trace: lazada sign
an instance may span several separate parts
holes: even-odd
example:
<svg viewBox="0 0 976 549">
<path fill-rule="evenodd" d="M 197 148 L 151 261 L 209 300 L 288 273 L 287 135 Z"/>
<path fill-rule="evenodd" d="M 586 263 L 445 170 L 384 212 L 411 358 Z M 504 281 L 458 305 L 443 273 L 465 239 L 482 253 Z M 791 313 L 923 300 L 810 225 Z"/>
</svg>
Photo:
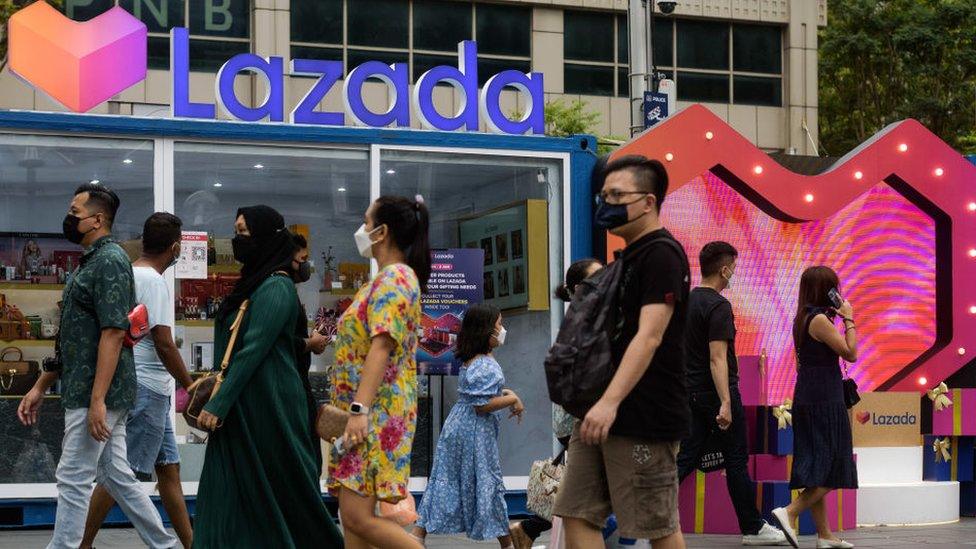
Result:
<svg viewBox="0 0 976 549">
<path fill-rule="evenodd" d="M 320 125 L 344 125 L 348 122 L 367 127 L 410 127 L 413 110 L 424 129 L 478 131 L 482 119 L 492 132 L 511 134 L 544 133 L 544 101 L 543 74 L 507 70 L 492 76 L 479 91 L 477 47 L 473 40 L 458 43 L 458 67 L 438 66 L 422 74 L 410 94 L 408 64 L 400 63 L 389 65 L 376 61 L 366 62 L 348 72 L 342 84 L 343 110 L 335 112 L 315 110 L 324 97 L 343 78 L 344 68 L 341 61 L 292 59 L 286 74 L 317 77 L 311 89 L 287 115 L 287 122 Z M 84 23 L 72 21 L 41 0 L 21 10 L 11 18 L 9 44 L 11 69 L 20 77 L 75 112 L 85 112 L 146 78 L 146 25 L 118 6 Z M 189 40 L 187 28 L 175 27 L 170 32 L 172 111 L 174 117 L 215 119 L 218 108 L 228 116 L 243 121 L 285 122 L 285 63 L 282 57 L 265 58 L 249 53 L 234 55 L 218 70 L 215 83 L 216 104 L 191 102 L 189 98 Z M 235 94 L 234 81 L 240 72 L 251 72 L 263 80 L 267 91 L 260 105 L 253 107 L 243 104 Z M 385 110 L 374 112 L 365 105 L 362 94 L 365 81 L 370 78 L 380 79 L 389 89 L 390 100 Z M 453 86 L 460 97 L 459 109 L 445 116 L 434 108 L 433 89 L 440 82 Z M 512 121 L 501 109 L 500 97 L 504 88 L 516 88 L 526 98 L 525 111 Z"/>
</svg>

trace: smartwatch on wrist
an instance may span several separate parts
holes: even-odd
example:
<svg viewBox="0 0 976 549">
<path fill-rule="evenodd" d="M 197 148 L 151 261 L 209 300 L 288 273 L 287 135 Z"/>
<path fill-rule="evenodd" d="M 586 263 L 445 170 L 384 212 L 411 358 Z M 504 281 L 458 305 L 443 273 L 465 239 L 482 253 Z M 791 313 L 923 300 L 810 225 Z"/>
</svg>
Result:
<svg viewBox="0 0 976 549">
<path fill-rule="evenodd" d="M 357 402 L 353 402 L 350 406 L 350 415 L 367 415 L 367 408 L 361 403 Z"/>
</svg>

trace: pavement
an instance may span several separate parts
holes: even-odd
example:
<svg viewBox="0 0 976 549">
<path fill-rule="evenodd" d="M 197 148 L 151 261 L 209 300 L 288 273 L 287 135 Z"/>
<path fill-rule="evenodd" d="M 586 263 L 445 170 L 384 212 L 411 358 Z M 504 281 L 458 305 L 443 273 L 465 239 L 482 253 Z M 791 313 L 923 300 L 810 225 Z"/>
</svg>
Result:
<svg viewBox="0 0 976 549">
<path fill-rule="evenodd" d="M 859 548 L 904 548 L 921 547 L 942 549 L 976 547 L 976 519 L 967 518 L 957 523 L 942 525 L 918 527 L 885 527 L 865 528 L 839 533 L 840 537 L 855 544 Z M 0 530 L 0 549 L 28 549 L 45 547 L 51 536 L 50 530 Z M 145 547 L 134 530 L 122 528 L 104 528 L 96 540 L 96 548 L 101 549 L 140 549 Z M 498 547 L 497 541 L 475 542 L 459 536 L 429 536 L 427 545 L 429 549 L 453 549 Z M 697 535 L 687 535 L 686 539 L 688 548 L 710 548 L 741 547 L 739 536 Z M 801 538 L 800 548 L 816 548 L 816 538 L 807 536 Z M 548 535 L 544 534 L 537 542 L 534 549 L 547 549 Z"/>
</svg>

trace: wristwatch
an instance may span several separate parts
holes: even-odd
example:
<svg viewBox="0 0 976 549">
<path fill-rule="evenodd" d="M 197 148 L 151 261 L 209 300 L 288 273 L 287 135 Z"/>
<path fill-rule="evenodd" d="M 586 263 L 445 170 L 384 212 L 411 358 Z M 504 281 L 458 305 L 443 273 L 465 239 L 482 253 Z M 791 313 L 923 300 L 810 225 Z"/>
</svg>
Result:
<svg viewBox="0 0 976 549">
<path fill-rule="evenodd" d="M 368 410 L 367 410 L 366 406 L 361 403 L 357 402 L 353 402 L 350 406 L 350 415 L 367 415 Z"/>
</svg>

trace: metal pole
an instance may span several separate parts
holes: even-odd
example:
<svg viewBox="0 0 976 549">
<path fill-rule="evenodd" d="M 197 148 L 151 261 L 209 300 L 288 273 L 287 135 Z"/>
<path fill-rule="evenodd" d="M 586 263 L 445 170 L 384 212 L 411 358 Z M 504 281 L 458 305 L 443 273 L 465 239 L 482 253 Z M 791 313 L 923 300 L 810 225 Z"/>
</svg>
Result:
<svg viewBox="0 0 976 549">
<path fill-rule="evenodd" d="M 646 11 L 647 47 L 647 70 L 646 68 L 647 89 L 652 92 L 657 92 L 657 76 L 653 58 L 653 34 L 654 12 L 654 4 L 653 0 L 646 0 L 645 7 Z"/>
<path fill-rule="evenodd" d="M 629 75 L 631 110 L 631 137 L 643 130 L 643 117 L 642 108 L 644 93 L 648 88 L 647 67 L 646 28 L 646 19 L 643 12 L 648 0 L 629 0 L 628 7 L 628 17 L 630 66 Z"/>
</svg>

